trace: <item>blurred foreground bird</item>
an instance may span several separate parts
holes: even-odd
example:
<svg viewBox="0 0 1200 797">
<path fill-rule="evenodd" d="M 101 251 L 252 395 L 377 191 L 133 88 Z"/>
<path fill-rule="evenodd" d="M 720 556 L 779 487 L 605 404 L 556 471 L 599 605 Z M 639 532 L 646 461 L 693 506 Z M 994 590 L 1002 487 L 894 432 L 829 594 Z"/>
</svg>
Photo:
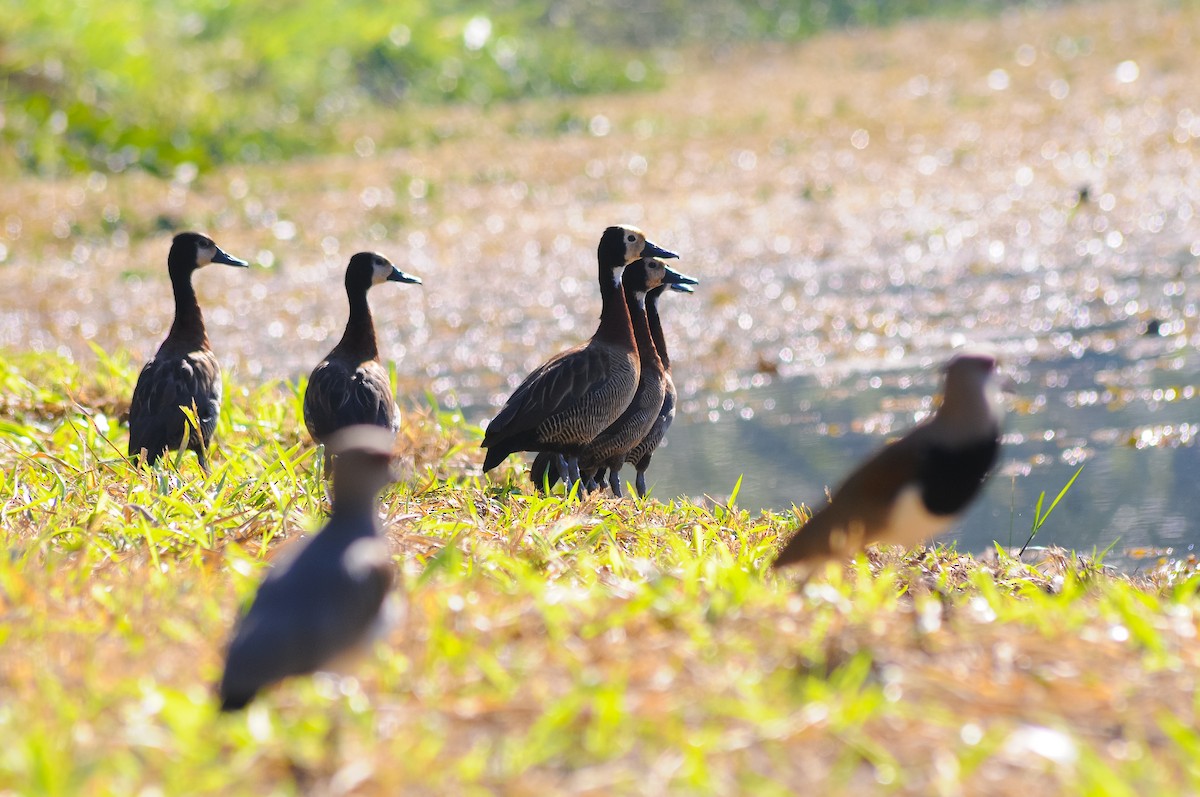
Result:
<svg viewBox="0 0 1200 797">
<path fill-rule="evenodd" d="M 800 564 L 813 565 L 828 560 L 849 558 L 869 544 L 877 542 L 915 547 L 944 531 L 962 513 L 979 492 L 999 453 L 1003 407 L 994 381 L 996 360 L 984 354 L 959 354 L 947 366 L 943 402 L 932 417 L 874 455 L 845 479 L 833 494 L 831 502 L 819 510 L 784 546 L 772 567 Z"/>
<path fill-rule="evenodd" d="M 135 464 L 144 450 L 149 464 L 153 464 L 167 451 L 181 448 L 186 437 L 187 449 L 195 452 L 202 470 L 208 472 L 207 449 L 215 430 L 220 409 L 222 386 L 219 364 L 210 347 L 203 318 L 191 280 L 193 272 L 211 263 L 247 267 L 249 263 L 225 253 L 207 236 L 192 231 L 175 235 L 168 257 L 168 270 L 174 295 L 175 315 L 170 331 L 152 359 L 141 370 L 132 396 L 129 414 L 129 457 Z M 194 413 L 195 425 L 188 418 L 185 409 Z"/>
<path fill-rule="evenodd" d="M 640 368 L 630 315 L 620 286 L 625 267 L 645 256 L 672 258 L 678 256 L 648 241 L 639 229 L 629 226 L 613 226 L 605 230 L 597 249 L 598 273 L 602 302 L 599 327 L 588 342 L 555 356 L 529 374 L 488 426 L 481 447 L 487 449 L 483 472 L 496 468 L 508 455 L 520 451 L 546 451 L 557 455 L 561 471 L 569 475 L 571 483 L 579 481 L 578 455 L 583 447 L 620 416 L 633 399 L 639 380 Z"/>
<path fill-rule="evenodd" d="M 229 648 L 219 692 L 222 711 L 241 710 L 261 689 L 284 678 L 330 668 L 344 655 L 364 646 L 381 626 L 386 596 L 392 583 L 394 570 L 378 518 L 377 497 L 391 479 L 392 432 L 373 425 L 347 427 L 334 435 L 327 445 L 334 454 L 332 513 L 323 529 L 267 575 L 247 613 L 238 622 Z"/>
<path fill-rule="evenodd" d="M 396 431 L 399 427 L 399 412 L 395 402 L 388 372 L 380 360 L 375 328 L 366 293 L 371 287 L 389 281 L 421 285 L 421 279 L 398 270 L 384 255 L 361 251 L 351 258 L 345 273 L 345 288 L 349 303 L 349 317 L 342 337 L 334 349 L 312 370 L 304 396 L 303 411 L 306 427 L 315 442 L 324 443 L 339 429 L 358 424 L 369 424 Z M 327 445 L 324 460 L 326 475 L 330 472 L 330 453 Z"/>
</svg>

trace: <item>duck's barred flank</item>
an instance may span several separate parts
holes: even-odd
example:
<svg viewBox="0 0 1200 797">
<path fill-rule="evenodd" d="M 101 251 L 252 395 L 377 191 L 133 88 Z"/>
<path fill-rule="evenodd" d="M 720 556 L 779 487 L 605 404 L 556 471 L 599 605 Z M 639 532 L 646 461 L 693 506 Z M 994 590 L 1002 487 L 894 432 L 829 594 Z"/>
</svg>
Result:
<svg viewBox="0 0 1200 797">
<path fill-rule="evenodd" d="M 690 293 L 695 290 L 688 284 L 672 284 L 658 287 L 648 294 L 646 304 L 647 318 L 655 348 L 664 367 L 666 386 L 663 403 L 650 431 L 626 456 L 626 462 L 636 467 L 635 488 L 639 496 L 646 496 L 646 474 L 654 453 L 664 440 L 676 414 L 677 393 L 672 373 L 672 365 L 665 339 L 657 303 L 668 286 L 675 292 Z"/>
</svg>

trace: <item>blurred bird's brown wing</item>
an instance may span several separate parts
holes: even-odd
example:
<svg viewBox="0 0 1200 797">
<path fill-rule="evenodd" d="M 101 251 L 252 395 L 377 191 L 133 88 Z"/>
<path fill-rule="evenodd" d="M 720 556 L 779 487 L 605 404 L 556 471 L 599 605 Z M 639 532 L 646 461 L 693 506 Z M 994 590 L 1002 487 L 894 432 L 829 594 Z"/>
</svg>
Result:
<svg viewBox="0 0 1200 797">
<path fill-rule="evenodd" d="M 814 562 L 851 556 L 866 545 L 878 540 L 878 536 L 886 527 L 894 504 L 904 487 L 914 482 L 927 446 L 923 427 L 919 427 L 903 438 L 879 451 L 850 475 L 835 491 L 829 504 L 815 510 L 815 514 L 783 547 L 772 567 L 804 562 Z"/>
</svg>

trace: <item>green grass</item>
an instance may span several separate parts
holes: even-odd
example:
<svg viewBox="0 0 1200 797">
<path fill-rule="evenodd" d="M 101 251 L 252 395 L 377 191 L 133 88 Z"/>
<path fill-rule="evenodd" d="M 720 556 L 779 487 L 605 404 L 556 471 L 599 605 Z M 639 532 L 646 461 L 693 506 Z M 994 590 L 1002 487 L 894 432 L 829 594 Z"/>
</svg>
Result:
<svg viewBox="0 0 1200 797">
<path fill-rule="evenodd" d="M 1008 5 L 1000 0 L 944 0 L 797 2 L 680 3 L 674 0 L 613 6 L 579 2 L 494 4 L 480 1 L 372 3 L 361 0 L 305 0 L 293 3 L 168 2 L 71 0 L 0 1 L 0 86 L 5 94 L 0 169 L 53 174 L 93 170 L 110 173 L 133 167 L 167 175 L 182 167 L 185 176 L 224 162 L 268 161 L 300 155 L 355 151 L 416 143 L 442 135 L 425 117 L 421 107 L 447 102 L 480 105 L 521 98 L 622 90 L 660 85 L 667 49 L 693 42 L 715 43 L 732 39 L 798 39 L 833 26 L 885 24 L 910 16 L 960 10 L 989 11 Z"/>
<path fill-rule="evenodd" d="M 802 585 L 766 572 L 774 547 L 805 512 L 758 515 L 719 505 L 530 497 L 515 470 L 483 484 L 474 476 L 478 430 L 439 410 L 408 410 L 401 435 L 405 479 L 384 495 L 382 514 L 400 574 L 401 621 L 347 679 L 298 678 L 268 692 L 244 715 L 218 716 L 212 693 L 228 628 L 276 551 L 319 523 L 326 504 L 313 450 L 300 432 L 297 385 L 229 386 L 210 477 L 201 475 L 192 457 L 156 472 L 131 469 L 122 456 L 126 432 L 117 419 L 137 371 L 120 355 L 85 373 L 68 361 L 44 355 L 4 355 L 0 444 L 0 794 L 293 794 L 694 794 L 985 793 L 1174 794 L 1200 789 L 1195 679 L 1198 664 L 1196 577 L 1186 571 L 1135 581 L 1058 551 L 1031 565 L 1001 555 L 977 560 L 948 549 L 875 552 Z"/>
</svg>

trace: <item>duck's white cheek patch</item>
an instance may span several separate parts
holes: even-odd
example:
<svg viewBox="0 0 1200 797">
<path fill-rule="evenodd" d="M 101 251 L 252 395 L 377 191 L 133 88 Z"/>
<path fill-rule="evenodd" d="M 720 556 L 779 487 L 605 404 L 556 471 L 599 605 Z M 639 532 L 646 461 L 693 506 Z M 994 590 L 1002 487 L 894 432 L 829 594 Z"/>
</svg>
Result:
<svg viewBox="0 0 1200 797">
<path fill-rule="evenodd" d="M 196 267 L 201 268 L 210 264 L 215 256 L 216 252 L 215 248 L 200 246 L 197 251 L 197 260 Z"/>
<path fill-rule="evenodd" d="M 386 282 L 392 271 L 392 268 L 376 262 L 373 266 L 373 272 L 372 283 L 376 285 Z"/>
<path fill-rule="evenodd" d="M 926 507 L 921 496 L 919 486 L 914 484 L 906 487 L 898 493 L 885 527 L 879 534 L 879 542 L 912 547 L 922 544 L 944 532 L 952 524 L 953 516 L 941 516 L 930 513 Z"/>
</svg>

